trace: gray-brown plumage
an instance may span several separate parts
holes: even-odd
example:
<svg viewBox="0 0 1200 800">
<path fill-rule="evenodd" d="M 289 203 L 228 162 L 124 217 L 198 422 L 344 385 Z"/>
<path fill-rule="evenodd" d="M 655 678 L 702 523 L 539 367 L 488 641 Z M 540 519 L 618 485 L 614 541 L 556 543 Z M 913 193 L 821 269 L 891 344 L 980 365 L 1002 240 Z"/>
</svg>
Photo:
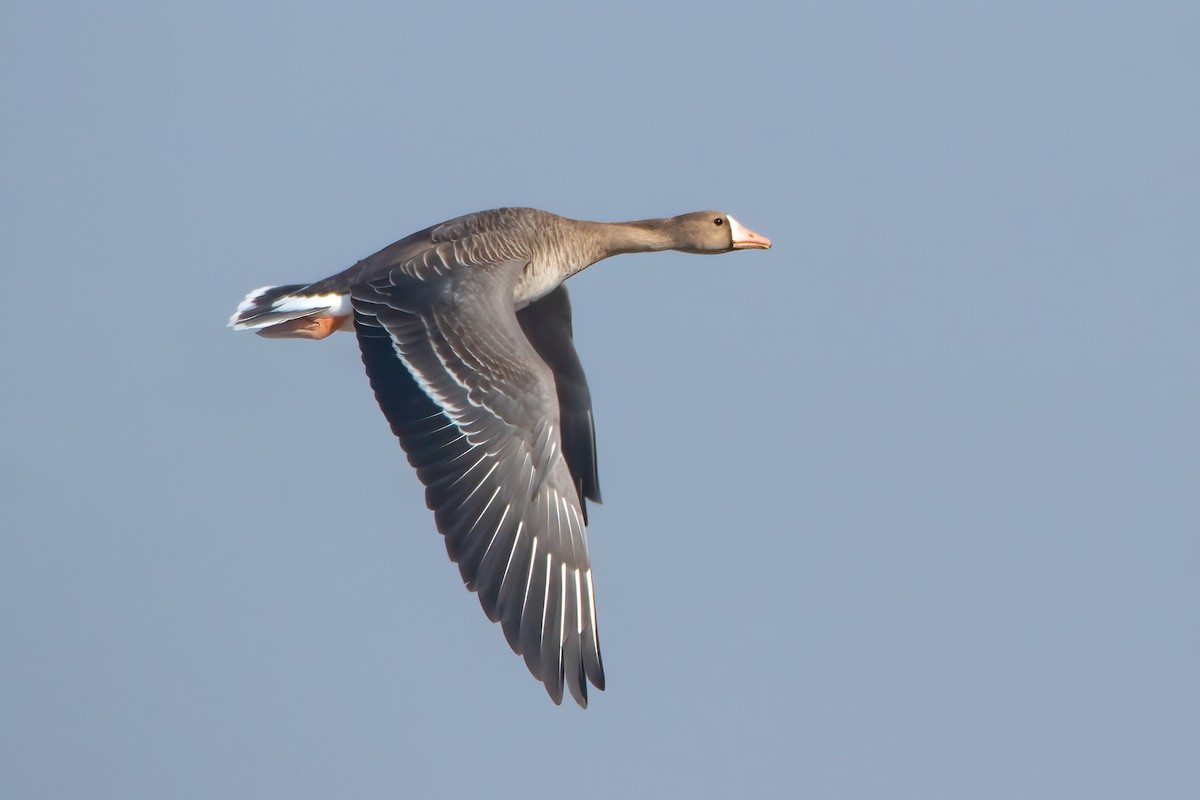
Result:
<svg viewBox="0 0 1200 800">
<path fill-rule="evenodd" d="M 322 338 L 338 329 L 355 329 L 366 370 L 379 404 L 426 489 L 426 499 L 453 560 L 490 619 L 500 623 L 508 642 L 559 704 L 565 686 L 581 706 L 587 706 L 587 684 L 604 689 L 592 575 L 585 536 L 586 500 L 600 501 L 593 416 L 587 382 L 573 345 L 570 306 L 563 280 L 612 254 L 672 249 L 698 254 L 769 248 L 770 243 L 720 212 L 700 212 L 673 218 L 626 223 L 597 223 L 572 220 L 532 209 L 501 209 L 463 216 L 410 235 L 337 275 L 306 286 L 266 287 L 249 294 L 229 323 L 235 329 L 252 329 L 267 337 Z"/>
</svg>

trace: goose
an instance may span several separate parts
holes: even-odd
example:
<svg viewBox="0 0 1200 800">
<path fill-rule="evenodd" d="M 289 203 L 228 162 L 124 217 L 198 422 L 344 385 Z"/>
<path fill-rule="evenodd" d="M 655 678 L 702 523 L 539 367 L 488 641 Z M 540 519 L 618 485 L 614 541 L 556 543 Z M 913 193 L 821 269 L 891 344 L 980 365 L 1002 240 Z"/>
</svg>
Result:
<svg viewBox="0 0 1200 800">
<path fill-rule="evenodd" d="M 413 233 L 337 274 L 311 284 L 261 287 L 249 293 L 238 306 L 228 326 L 270 338 L 322 339 L 337 331 L 354 331 L 370 384 L 383 413 L 424 486 L 427 505 L 468 590 L 475 592 L 489 620 L 500 623 L 506 640 L 557 705 L 562 703 L 564 685 L 578 704 L 586 709 L 589 685 L 604 690 L 593 575 L 586 542 L 587 501 L 600 502 L 594 421 L 588 385 L 573 343 L 571 308 L 563 281 L 592 264 L 618 254 L 671 250 L 704 255 L 772 247 L 770 240 L 751 231 L 727 214 L 709 211 L 624 223 L 601 223 L 575 220 L 530 208 L 505 208 L 464 215 Z"/>
</svg>

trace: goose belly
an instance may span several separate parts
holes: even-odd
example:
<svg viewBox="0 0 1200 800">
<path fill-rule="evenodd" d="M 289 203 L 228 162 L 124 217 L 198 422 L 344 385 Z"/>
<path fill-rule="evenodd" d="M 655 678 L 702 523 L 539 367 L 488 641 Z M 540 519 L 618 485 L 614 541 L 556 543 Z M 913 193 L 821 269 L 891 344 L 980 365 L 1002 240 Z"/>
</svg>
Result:
<svg viewBox="0 0 1200 800">
<path fill-rule="evenodd" d="M 571 272 L 564 274 L 561 269 L 552 268 L 547 265 L 531 262 L 524 269 L 514 289 L 514 303 L 518 309 L 548 294 L 560 285 Z"/>
</svg>

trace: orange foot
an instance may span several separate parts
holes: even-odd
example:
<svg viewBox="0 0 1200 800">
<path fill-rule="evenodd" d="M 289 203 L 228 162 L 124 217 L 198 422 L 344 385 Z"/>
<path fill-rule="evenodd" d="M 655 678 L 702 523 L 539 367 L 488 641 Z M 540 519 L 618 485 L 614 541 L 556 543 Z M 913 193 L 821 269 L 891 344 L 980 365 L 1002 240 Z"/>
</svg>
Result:
<svg viewBox="0 0 1200 800">
<path fill-rule="evenodd" d="M 266 338 L 296 338 L 316 340 L 322 339 L 339 330 L 354 328 L 350 316 L 340 317 L 306 318 L 292 320 L 268 327 L 255 332 L 260 336 Z"/>
</svg>

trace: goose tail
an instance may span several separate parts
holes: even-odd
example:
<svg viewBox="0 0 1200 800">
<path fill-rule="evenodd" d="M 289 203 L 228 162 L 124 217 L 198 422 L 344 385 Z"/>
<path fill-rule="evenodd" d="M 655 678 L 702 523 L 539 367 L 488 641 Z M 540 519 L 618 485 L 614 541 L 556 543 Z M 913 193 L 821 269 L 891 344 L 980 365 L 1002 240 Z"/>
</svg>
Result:
<svg viewBox="0 0 1200 800">
<path fill-rule="evenodd" d="M 253 330 L 262 336 L 270 338 L 322 338 L 335 330 L 344 329 L 352 325 L 352 313 L 348 295 L 339 293 L 306 293 L 307 285 L 263 286 L 250 292 L 238 306 L 227 325 L 236 330 Z"/>
</svg>

